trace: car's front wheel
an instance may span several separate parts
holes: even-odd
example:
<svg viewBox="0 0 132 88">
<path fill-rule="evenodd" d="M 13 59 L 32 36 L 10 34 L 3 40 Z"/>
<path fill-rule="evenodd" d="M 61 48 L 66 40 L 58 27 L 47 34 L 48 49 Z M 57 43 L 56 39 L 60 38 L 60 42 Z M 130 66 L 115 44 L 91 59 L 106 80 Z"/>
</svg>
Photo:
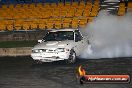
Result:
<svg viewBox="0 0 132 88">
<path fill-rule="evenodd" d="M 70 53 L 69 57 L 67 61 L 67 63 L 72 64 L 76 62 L 76 54 L 74 50 L 71 50 Z"/>
<path fill-rule="evenodd" d="M 42 64 L 43 62 L 39 60 L 34 60 L 34 63 L 37 64 Z"/>
</svg>

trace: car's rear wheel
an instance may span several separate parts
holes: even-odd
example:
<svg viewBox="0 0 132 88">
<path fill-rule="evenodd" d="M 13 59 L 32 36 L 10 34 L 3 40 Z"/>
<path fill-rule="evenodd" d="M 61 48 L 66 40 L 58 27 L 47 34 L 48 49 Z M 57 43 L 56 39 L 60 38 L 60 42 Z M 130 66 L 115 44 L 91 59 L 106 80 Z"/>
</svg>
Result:
<svg viewBox="0 0 132 88">
<path fill-rule="evenodd" d="M 67 61 L 68 62 L 66 63 L 73 64 L 76 62 L 76 54 L 74 50 L 71 50 L 70 53 L 69 57 Z"/>
</svg>

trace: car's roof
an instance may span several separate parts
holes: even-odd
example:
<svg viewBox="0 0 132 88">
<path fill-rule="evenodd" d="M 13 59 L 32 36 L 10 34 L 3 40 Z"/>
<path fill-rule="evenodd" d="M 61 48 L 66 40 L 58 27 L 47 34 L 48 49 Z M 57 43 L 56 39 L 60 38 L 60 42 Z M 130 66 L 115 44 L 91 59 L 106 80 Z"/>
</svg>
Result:
<svg viewBox="0 0 132 88">
<path fill-rule="evenodd" d="M 50 32 L 62 31 L 74 31 L 79 29 L 52 29 Z"/>
</svg>

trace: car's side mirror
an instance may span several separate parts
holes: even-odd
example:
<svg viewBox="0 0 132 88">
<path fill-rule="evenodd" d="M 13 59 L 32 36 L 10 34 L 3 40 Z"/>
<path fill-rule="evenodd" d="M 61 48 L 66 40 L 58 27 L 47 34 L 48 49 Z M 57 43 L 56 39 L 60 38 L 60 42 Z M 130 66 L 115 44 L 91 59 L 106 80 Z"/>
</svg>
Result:
<svg viewBox="0 0 132 88">
<path fill-rule="evenodd" d="M 77 42 L 81 40 L 79 37 L 76 37 L 75 40 L 75 42 Z"/>
<path fill-rule="evenodd" d="M 75 37 L 75 42 L 81 41 L 81 39 L 77 34 Z"/>
<path fill-rule="evenodd" d="M 79 39 L 75 38 L 75 42 L 78 42 L 78 40 Z"/>
<path fill-rule="evenodd" d="M 38 40 L 38 43 L 42 43 L 43 40 Z"/>
</svg>

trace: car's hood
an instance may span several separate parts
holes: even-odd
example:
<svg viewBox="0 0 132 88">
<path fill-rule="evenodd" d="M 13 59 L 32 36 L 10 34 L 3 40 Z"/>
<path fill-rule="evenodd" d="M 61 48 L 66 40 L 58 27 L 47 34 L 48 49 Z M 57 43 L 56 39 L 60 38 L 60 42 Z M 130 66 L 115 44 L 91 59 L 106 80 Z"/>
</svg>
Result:
<svg viewBox="0 0 132 88">
<path fill-rule="evenodd" d="M 64 41 L 49 41 L 40 43 L 36 45 L 35 45 L 33 49 L 43 49 L 56 48 L 64 48 L 68 46 L 70 46 L 75 42 L 72 40 L 66 40 Z"/>
</svg>

